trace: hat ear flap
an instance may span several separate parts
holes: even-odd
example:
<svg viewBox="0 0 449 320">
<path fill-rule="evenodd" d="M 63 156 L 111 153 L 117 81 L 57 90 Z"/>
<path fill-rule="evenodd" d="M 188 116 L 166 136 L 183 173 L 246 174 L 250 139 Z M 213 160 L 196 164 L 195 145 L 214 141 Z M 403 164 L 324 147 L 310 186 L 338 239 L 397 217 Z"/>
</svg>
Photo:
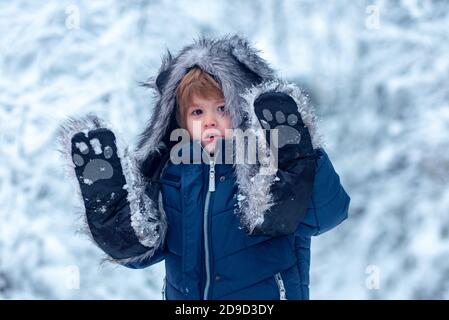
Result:
<svg viewBox="0 0 449 320">
<path fill-rule="evenodd" d="M 174 59 L 168 49 L 167 52 L 162 58 L 162 64 L 160 68 L 156 77 L 150 77 L 146 82 L 142 83 L 143 86 L 151 88 L 157 90 L 160 95 L 161 95 L 169 79 L 173 64 Z"/>
<path fill-rule="evenodd" d="M 160 72 L 155 81 L 156 87 L 160 95 L 162 93 L 169 78 L 170 72 L 172 70 L 163 70 L 165 71 Z"/>
<path fill-rule="evenodd" d="M 234 57 L 251 72 L 257 77 L 262 81 L 274 79 L 273 71 L 266 61 L 259 56 L 260 52 L 251 46 L 248 41 L 244 39 L 237 36 L 233 36 L 230 40 L 231 46 L 231 52 Z"/>
</svg>

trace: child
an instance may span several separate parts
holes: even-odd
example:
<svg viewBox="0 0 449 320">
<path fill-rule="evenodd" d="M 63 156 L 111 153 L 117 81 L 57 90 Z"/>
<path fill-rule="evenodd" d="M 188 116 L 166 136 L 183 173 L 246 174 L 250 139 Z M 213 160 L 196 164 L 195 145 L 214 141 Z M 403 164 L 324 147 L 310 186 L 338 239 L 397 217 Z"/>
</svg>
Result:
<svg viewBox="0 0 449 320">
<path fill-rule="evenodd" d="M 316 119 L 306 97 L 295 86 L 277 80 L 271 68 L 244 39 L 234 36 L 215 40 L 202 39 L 185 48 L 175 57 L 167 54 L 157 76 L 145 84 L 158 92 L 157 101 L 149 124 L 142 134 L 136 151 L 129 155 L 105 123 L 93 115 L 67 121 L 62 127 L 61 141 L 77 179 L 77 185 L 84 204 L 86 221 L 92 238 L 111 260 L 130 268 L 143 268 L 165 260 L 164 299 L 309 299 L 310 238 L 336 226 L 347 217 L 350 199 L 341 185 L 337 175 L 316 134 Z M 237 155 L 249 148 L 257 144 L 257 162 L 243 161 Z M 188 143 L 179 142 L 175 133 L 184 128 L 189 134 Z M 232 163 L 227 162 L 228 146 L 232 146 Z M 244 132 L 247 140 L 238 140 L 237 130 Z M 273 154 L 277 162 L 275 167 L 267 165 Z M 178 161 L 179 157 L 188 156 L 189 163 Z M 199 159 L 195 157 L 197 147 L 203 151 Z"/>
</svg>

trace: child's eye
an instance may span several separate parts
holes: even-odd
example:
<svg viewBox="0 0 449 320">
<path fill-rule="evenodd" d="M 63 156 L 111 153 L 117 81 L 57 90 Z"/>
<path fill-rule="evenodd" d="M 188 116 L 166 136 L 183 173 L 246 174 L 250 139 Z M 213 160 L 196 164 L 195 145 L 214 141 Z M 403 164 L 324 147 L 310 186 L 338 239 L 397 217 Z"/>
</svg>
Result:
<svg viewBox="0 0 449 320">
<path fill-rule="evenodd" d="M 200 115 L 202 112 L 202 110 L 200 109 L 196 109 L 192 111 L 192 115 Z"/>
<path fill-rule="evenodd" d="M 225 112 L 225 106 L 219 106 L 218 109 L 218 111 L 223 112 Z"/>
</svg>

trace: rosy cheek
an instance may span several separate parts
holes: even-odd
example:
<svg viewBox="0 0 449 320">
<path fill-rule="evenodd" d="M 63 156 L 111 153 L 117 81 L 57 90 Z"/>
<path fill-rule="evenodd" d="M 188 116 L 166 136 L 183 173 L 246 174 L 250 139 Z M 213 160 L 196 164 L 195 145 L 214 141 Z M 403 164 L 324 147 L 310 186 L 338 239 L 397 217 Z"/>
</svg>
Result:
<svg viewBox="0 0 449 320">
<path fill-rule="evenodd" d="M 200 120 L 193 120 L 195 119 L 189 121 L 188 128 L 187 128 L 189 132 L 191 138 L 196 140 L 200 140 L 202 132 L 201 133 L 202 123 Z"/>
<path fill-rule="evenodd" d="M 226 126 L 227 128 L 231 128 L 231 120 L 229 115 L 226 117 L 226 121 L 224 122 L 226 122 Z"/>
</svg>

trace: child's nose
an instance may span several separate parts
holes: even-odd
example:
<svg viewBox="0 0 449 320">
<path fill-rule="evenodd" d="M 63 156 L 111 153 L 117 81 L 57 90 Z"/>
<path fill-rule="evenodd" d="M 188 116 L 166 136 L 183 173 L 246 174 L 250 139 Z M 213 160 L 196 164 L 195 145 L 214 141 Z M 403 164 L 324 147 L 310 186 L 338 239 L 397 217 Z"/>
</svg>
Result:
<svg viewBox="0 0 449 320">
<path fill-rule="evenodd" d="M 205 128 L 215 127 L 216 126 L 216 122 L 215 118 L 211 117 L 208 117 L 205 121 Z"/>
</svg>

